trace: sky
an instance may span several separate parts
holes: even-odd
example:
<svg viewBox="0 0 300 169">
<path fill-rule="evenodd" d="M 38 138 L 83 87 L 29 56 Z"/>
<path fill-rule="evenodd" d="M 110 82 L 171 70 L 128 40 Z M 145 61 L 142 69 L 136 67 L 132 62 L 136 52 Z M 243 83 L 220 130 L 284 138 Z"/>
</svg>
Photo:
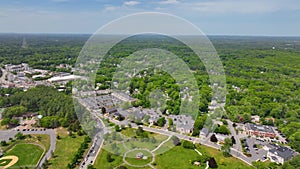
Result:
<svg viewBox="0 0 300 169">
<path fill-rule="evenodd" d="M 94 33 L 102 26 L 111 21 L 127 15 L 139 12 L 162 12 L 167 13 L 181 17 L 189 21 L 201 29 L 206 35 L 219 35 L 282 36 L 300 36 L 300 0 L 0 0 L 0 33 Z"/>
</svg>

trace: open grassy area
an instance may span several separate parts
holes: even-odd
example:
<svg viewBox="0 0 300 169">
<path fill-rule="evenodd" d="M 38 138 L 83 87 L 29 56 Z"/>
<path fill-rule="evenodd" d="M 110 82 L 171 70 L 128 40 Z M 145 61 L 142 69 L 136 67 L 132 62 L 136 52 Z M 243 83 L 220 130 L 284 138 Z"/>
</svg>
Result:
<svg viewBox="0 0 300 169">
<path fill-rule="evenodd" d="M 122 158 L 123 160 L 123 157 L 114 155 L 112 153 L 112 157 L 114 160 L 110 163 L 108 162 L 106 158 L 109 153 L 108 151 L 102 149 L 100 153 L 95 162 L 94 167 L 98 169 L 107 169 L 114 168 L 123 164 L 123 165 L 127 167 L 129 169 L 137 169 L 134 167 L 132 167 L 125 165 L 124 164 Z M 138 168 L 141 169 L 152 169 L 149 167 L 140 167 L 142 168 Z"/>
<path fill-rule="evenodd" d="M 129 164 L 141 166 L 148 164 L 152 161 L 153 157 L 151 153 L 149 151 L 141 150 L 134 150 L 132 151 L 131 151 L 126 154 L 126 158 L 125 159 Z M 140 158 L 138 158 L 136 157 L 138 153 L 142 153 L 142 156 L 145 157 L 146 157 L 146 159 Z"/>
<path fill-rule="evenodd" d="M 164 153 L 157 156 L 156 157 L 156 161 L 155 159 L 154 166 L 158 169 L 184 169 L 182 168 L 191 169 L 196 169 L 200 168 L 196 166 L 191 164 L 191 161 L 195 159 L 196 159 L 197 156 L 200 156 L 194 150 L 190 149 L 186 149 L 181 146 L 177 146 Z"/>
<path fill-rule="evenodd" d="M 199 158 L 199 154 L 195 150 L 191 149 L 187 149 L 182 146 L 173 147 L 173 142 L 171 138 L 169 141 L 165 142 L 166 143 L 154 152 L 155 156 L 155 160 L 152 164 L 155 168 L 160 169 L 181 169 L 185 168 L 192 169 L 198 169 L 200 166 L 193 165 L 192 161 Z M 221 151 L 208 147 L 201 145 L 196 145 L 197 149 L 201 152 L 215 158 L 219 169 L 252 169 L 253 167 L 245 163 L 240 160 L 233 157 L 228 158 L 224 157 Z M 94 166 L 98 169 L 98 168 L 105 169 L 110 168 L 114 168 L 118 166 L 123 165 L 130 169 L 135 168 L 125 165 L 123 161 L 123 157 L 111 154 L 113 161 L 108 163 L 107 157 L 110 152 L 108 150 L 112 151 L 107 145 L 104 150 L 103 148 L 95 162 Z M 124 145 L 128 148 L 124 148 L 121 143 L 115 145 L 119 151 L 117 152 L 122 152 L 129 148 L 127 151 L 137 148 L 148 148 L 148 146 L 145 146 L 145 142 L 135 141 L 133 140 L 125 141 Z M 143 165 L 148 163 L 153 160 L 151 158 L 147 159 L 147 162 L 135 158 L 138 150 L 127 154 L 129 156 L 133 158 L 126 158 L 126 161 L 134 165 Z M 156 144 L 158 144 L 167 139 L 167 137 L 152 133 L 148 133 L 148 137 L 154 137 L 157 139 L 157 143 L 153 144 L 154 146 L 149 146 L 151 147 L 150 151 L 153 150 Z M 135 129 L 125 129 L 127 130 L 122 130 L 122 134 L 132 137 L 136 135 L 135 133 Z M 142 153 L 149 157 L 148 153 L 146 151 Z M 151 168 L 148 166 L 144 168 Z"/>
<path fill-rule="evenodd" d="M 200 155 L 191 149 L 186 149 L 181 146 L 176 146 L 170 150 L 160 155 L 156 155 L 156 159 L 153 164 L 157 169 L 180 169 L 185 168 L 194 169 L 198 169 L 199 167 L 192 164 L 191 165 L 191 161 L 196 159 Z M 220 151 L 215 149 L 204 146 L 197 146 L 197 148 L 200 152 L 205 153 L 215 158 L 217 162 L 219 169 L 252 169 L 254 168 L 237 159 L 233 157 L 225 158 Z M 111 167 L 113 168 L 122 164 L 123 164 L 122 157 L 118 156 L 112 154 L 113 162 L 109 163 L 106 158 L 109 152 L 105 150 L 101 150 L 101 152 L 98 157 L 95 163 L 96 168 L 106 169 Z M 130 159 L 134 161 L 133 165 L 134 164 L 140 165 L 136 163 L 134 163 L 138 160 L 134 159 Z M 125 165 L 128 169 L 134 168 Z M 131 163 L 131 161 L 126 159 L 127 161 Z M 149 168 L 148 166 L 144 168 Z"/>
<path fill-rule="evenodd" d="M 11 162 L 13 160 L 11 159 L 1 159 L 0 162 L 0 166 L 5 166 Z"/>
<path fill-rule="evenodd" d="M 219 167 L 217 168 L 222 169 L 255 169 L 251 166 L 250 166 L 242 161 L 234 157 L 230 157 L 228 158 L 224 157 L 220 151 L 209 147 L 204 146 L 200 146 L 196 148 L 201 152 L 205 152 L 212 157 L 214 157 Z"/>
<path fill-rule="evenodd" d="M 14 155 L 12 156 L 16 156 L 19 158 L 18 162 L 12 167 L 27 167 L 25 166 L 31 167 L 35 167 L 40 159 L 44 151 L 44 149 L 38 145 L 32 144 L 18 143 L 20 144 L 17 144 L 10 150 L 5 154 L 5 156 Z"/>
<path fill-rule="evenodd" d="M 57 129 L 57 135 L 59 135 L 60 139 L 57 139 L 57 141 L 56 148 L 54 153 L 54 157 L 49 160 L 50 165 L 49 168 L 52 169 L 63 169 L 67 168 L 67 164 L 70 163 L 75 154 L 83 141 L 85 136 L 77 136 L 75 133 L 76 137 L 74 138 L 70 137 L 67 130 L 63 128 L 59 128 L 61 129 Z"/>
</svg>

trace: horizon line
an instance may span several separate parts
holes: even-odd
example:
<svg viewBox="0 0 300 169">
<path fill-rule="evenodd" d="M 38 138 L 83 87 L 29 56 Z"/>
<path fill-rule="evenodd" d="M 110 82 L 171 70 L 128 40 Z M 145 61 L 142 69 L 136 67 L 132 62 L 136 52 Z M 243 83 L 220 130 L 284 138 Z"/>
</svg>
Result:
<svg viewBox="0 0 300 169">
<path fill-rule="evenodd" d="M 70 32 L 72 33 L 66 32 L 0 32 L 0 34 L 8 34 L 31 35 L 94 35 L 94 33 L 88 33 Z M 300 35 L 270 35 L 252 34 L 217 34 L 204 34 L 204 36 L 226 36 L 243 37 L 276 37 L 280 38 L 281 37 L 292 38 L 292 37 L 296 38 L 300 38 Z M 191 34 L 192 35 L 185 34 L 187 35 L 177 35 L 180 36 L 194 36 Z M 108 33 L 107 35 L 109 35 Z"/>
</svg>

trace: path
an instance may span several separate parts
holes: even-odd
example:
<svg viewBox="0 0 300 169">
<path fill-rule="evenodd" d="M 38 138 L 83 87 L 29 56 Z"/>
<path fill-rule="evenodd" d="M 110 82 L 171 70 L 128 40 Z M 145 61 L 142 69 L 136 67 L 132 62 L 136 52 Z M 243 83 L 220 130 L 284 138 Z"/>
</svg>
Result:
<svg viewBox="0 0 300 169">
<path fill-rule="evenodd" d="M 201 157 L 202 155 L 203 154 L 196 149 L 194 149 Z"/>
<path fill-rule="evenodd" d="M 163 144 L 169 141 L 172 137 L 173 136 L 169 136 L 169 138 L 160 143 L 156 148 L 151 151 L 152 153 L 159 149 Z"/>
</svg>

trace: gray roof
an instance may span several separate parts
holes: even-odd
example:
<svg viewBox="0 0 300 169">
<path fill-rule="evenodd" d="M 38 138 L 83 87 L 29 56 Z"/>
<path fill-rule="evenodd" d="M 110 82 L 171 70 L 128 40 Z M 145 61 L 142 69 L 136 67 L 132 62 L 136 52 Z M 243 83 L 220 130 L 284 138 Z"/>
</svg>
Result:
<svg viewBox="0 0 300 169">
<path fill-rule="evenodd" d="M 292 158 L 294 154 L 294 151 L 286 147 L 280 146 L 281 147 L 274 148 L 269 151 L 274 154 L 275 154 L 280 157 L 281 157 L 286 161 Z"/>
<path fill-rule="evenodd" d="M 209 131 L 207 128 L 202 128 L 200 132 L 201 133 L 205 133 L 203 134 L 208 135 Z"/>
<path fill-rule="evenodd" d="M 259 131 L 261 132 L 274 133 L 274 132 L 273 128 L 269 126 L 259 125 L 254 124 L 250 123 L 249 123 L 245 126 L 247 126 L 248 130 Z"/>
</svg>

